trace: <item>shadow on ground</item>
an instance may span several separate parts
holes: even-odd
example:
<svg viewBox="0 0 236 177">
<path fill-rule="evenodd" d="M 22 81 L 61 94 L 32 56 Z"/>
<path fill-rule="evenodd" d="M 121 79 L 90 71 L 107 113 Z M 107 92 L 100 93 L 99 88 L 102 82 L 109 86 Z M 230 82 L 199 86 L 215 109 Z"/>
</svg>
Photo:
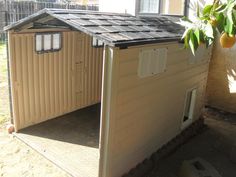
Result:
<svg viewBox="0 0 236 177">
<path fill-rule="evenodd" d="M 40 123 L 21 130 L 18 132 L 22 135 L 29 135 L 33 137 L 39 141 L 42 139 L 42 141 L 51 141 L 55 140 L 57 141 L 71 143 L 77 145 L 81 145 L 94 148 L 98 148 L 99 144 L 99 139 L 100 117 L 100 104 L 95 104 L 97 105 L 90 106 L 59 117 L 57 118 Z"/>
<path fill-rule="evenodd" d="M 206 160 L 211 163 L 220 174 L 224 177 L 236 177 L 236 163 L 233 163 L 230 159 L 230 153 L 233 147 L 236 142 L 236 114 L 227 114 L 211 109 L 206 109 L 204 115 L 205 119 L 205 123 L 208 127 L 205 131 L 192 139 L 182 146 L 178 148 L 179 149 L 163 160 L 155 167 L 153 171 L 148 177 L 177 177 L 178 171 L 183 161 L 192 159 L 196 157 L 200 157 Z"/>
</svg>

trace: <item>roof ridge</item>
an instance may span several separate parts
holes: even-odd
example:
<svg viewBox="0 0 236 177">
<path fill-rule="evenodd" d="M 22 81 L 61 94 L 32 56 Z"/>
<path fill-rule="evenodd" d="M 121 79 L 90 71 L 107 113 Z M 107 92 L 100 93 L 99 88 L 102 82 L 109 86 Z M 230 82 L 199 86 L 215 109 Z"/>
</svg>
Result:
<svg viewBox="0 0 236 177">
<path fill-rule="evenodd" d="M 132 15 L 127 13 L 121 13 L 107 12 L 95 11 L 91 10 L 87 10 L 73 9 L 64 9 L 50 8 L 46 8 L 42 10 L 46 10 L 48 12 L 52 12 L 56 13 L 54 12 L 60 13 L 60 12 L 64 13 L 68 12 L 71 13 L 75 12 L 73 13 L 83 13 L 92 14 L 107 15 L 114 16 L 112 15 L 125 16 L 129 16 L 136 17 Z"/>
<path fill-rule="evenodd" d="M 128 45 L 138 45 L 146 43 L 154 43 L 160 41 L 180 40 L 182 33 L 182 27 L 175 23 L 179 18 L 173 17 L 164 16 L 148 17 L 138 17 L 127 14 L 113 13 L 101 12 L 84 10 L 64 9 L 44 9 L 32 15 L 4 28 L 4 30 L 17 29 L 21 29 L 26 25 L 27 28 L 34 28 L 34 23 L 39 21 L 43 18 L 44 24 L 57 24 L 61 22 L 63 26 L 71 27 L 70 29 L 81 31 L 102 41 L 111 46 Z M 48 19 L 48 16 L 53 17 Z M 26 24 L 30 24 L 29 26 Z"/>
</svg>

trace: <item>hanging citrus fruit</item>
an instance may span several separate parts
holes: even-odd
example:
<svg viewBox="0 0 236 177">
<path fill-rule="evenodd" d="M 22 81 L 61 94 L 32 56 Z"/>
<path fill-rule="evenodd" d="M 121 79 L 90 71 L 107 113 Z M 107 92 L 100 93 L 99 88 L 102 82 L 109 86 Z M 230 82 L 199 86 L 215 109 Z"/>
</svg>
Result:
<svg viewBox="0 0 236 177">
<path fill-rule="evenodd" d="M 220 43 L 223 48 L 229 48 L 233 47 L 234 43 L 235 45 L 236 40 L 235 36 L 230 36 L 226 33 L 223 33 L 221 37 L 220 38 Z"/>
</svg>

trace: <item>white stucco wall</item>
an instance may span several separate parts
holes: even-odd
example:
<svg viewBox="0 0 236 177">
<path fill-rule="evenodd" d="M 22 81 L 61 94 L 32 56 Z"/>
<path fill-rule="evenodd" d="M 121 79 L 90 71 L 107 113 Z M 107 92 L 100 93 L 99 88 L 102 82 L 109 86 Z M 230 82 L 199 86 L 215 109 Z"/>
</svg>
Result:
<svg viewBox="0 0 236 177">
<path fill-rule="evenodd" d="M 100 11 L 105 12 L 128 13 L 134 15 L 135 15 L 135 0 L 99 0 L 99 7 Z M 201 9 L 206 4 L 212 3 L 214 1 L 212 0 L 190 0 L 189 11 L 189 16 L 192 20 L 196 19 L 196 15 L 197 3 L 198 2 Z M 175 0 L 163 0 L 163 6 L 161 11 L 165 14 L 171 13 L 172 14 L 181 14 L 180 10 L 172 9 L 174 8 Z M 184 4 L 184 1 L 180 3 L 179 1 L 176 1 L 176 5 L 179 5 Z M 225 0 L 220 0 L 223 1 L 227 1 Z"/>
<path fill-rule="evenodd" d="M 135 15 L 135 9 L 136 5 L 135 1 L 137 0 L 99 0 L 99 10 L 102 12 L 109 12 L 124 13 L 128 13 L 130 14 Z M 166 14 L 181 15 L 183 10 L 184 0 L 163 0 L 161 10 L 161 12 L 159 13 Z"/>
<path fill-rule="evenodd" d="M 99 10 L 102 12 L 107 12 L 124 13 L 128 13 L 134 15 L 135 15 L 135 0 L 99 0 Z"/>
<path fill-rule="evenodd" d="M 178 15 L 182 15 L 184 14 L 184 10 L 185 0 L 163 0 L 162 2 L 161 13 L 163 14 Z"/>
</svg>

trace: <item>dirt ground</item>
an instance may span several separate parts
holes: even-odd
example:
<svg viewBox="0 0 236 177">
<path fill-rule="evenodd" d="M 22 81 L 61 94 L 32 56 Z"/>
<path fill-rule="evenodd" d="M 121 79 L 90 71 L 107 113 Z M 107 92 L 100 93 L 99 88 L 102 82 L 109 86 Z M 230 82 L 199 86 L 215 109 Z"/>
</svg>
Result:
<svg viewBox="0 0 236 177">
<path fill-rule="evenodd" d="M 0 125 L 9 120 L 10 115 L 9 104 L 9 99 L 8 82 L 7 63 L 6 45 L 2 43 L 0 43 Z"/>
<path fill-rule="evenodd" d="M 4 43 L 0 43 L 0 177 L 47 177 L 69 177 L 66 173 L 56 166 L 33 150 L 29 147 L 24 144 L 6 133 L 5 126 L 7 121 L 9 121 L 10 114 L 9 107 L 8 83 L 6 51 L 6 46 Z"/>
<path fill-rule="evenodd" d="M 29 147 L 12 136 L 8 135 L 5 130 L 3 125 L 0 129 L 0 177 L 70 177 L 66 173 L 49 161 Z"/>
</svg>

